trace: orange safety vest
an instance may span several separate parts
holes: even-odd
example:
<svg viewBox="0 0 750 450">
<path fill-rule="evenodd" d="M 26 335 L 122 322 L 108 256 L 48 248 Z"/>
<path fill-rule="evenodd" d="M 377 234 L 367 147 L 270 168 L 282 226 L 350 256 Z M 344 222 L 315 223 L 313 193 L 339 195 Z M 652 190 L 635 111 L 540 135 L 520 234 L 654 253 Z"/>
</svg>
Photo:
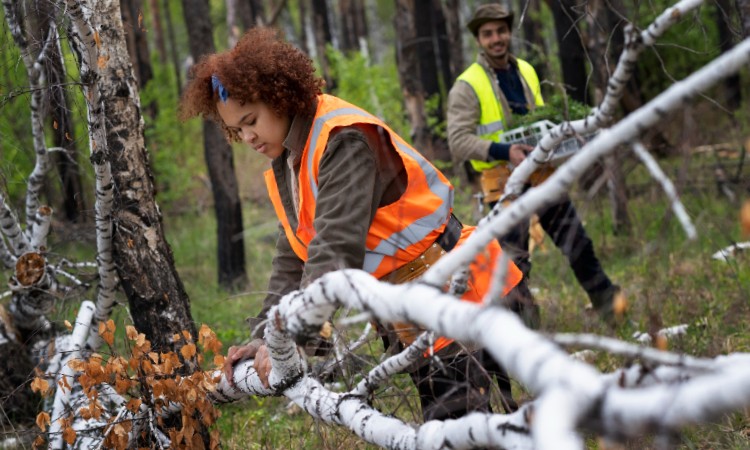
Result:
<svg viewBox="0 0 750 450">
<path fill-rule="evenodd" d="M 365 244 L 366 250 L 363 269 L 377 278 L 381 278 L 418 257 L 433 244 L 444 230 L 452 210 L 453 196 L 453 187 L 440 171 L 378 118 L 359 108 L 336 97 L 324 94 L 318 97 L 318 105 L 309 135 L 302 153 L 298 179 L 299 199 L 299 218 L 297 230 L 292 229 L 283 206 L 273 171 L 269 170 L 264 173 L 268 193 L 293 251 L 303 262 L 308 260 L 307 248 L 316 233 L 313 226 L 318 189 L 318 177 L 319 163 L 327 146 L 331 131 L 337 128 L 360 124 L 373 124 L 381 127 L 388 132 L 393 146 L 401 158 L 407 173 L 408 184 L 402 196 L 394 203 L 378 208 L 368 231 Z M 463 299 L 481 303 L 483 295 L 489 288 L 492 271 L 500 251 L 499 245 L 494 242 L 487 247 L 486 255 L 480 255 L 471 266 L 472 278 Z M 521 280 L 522 274 L 514 264 L 510 263 L 505 289 L 506 293 Z M 452 341 L 441 337 L 435 344 L 435 352 Z M 474 227 L 464 227 L 459 244 L 469 236 Z"/>
</svg>

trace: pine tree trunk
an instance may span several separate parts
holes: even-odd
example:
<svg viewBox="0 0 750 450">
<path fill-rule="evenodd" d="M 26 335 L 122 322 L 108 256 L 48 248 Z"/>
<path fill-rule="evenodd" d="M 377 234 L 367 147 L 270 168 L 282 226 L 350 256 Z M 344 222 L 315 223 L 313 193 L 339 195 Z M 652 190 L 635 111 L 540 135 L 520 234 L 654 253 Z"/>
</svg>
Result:
<svg viewBox="0 0 750 450">
<path fill-rule="evenodd" d="M 308 45 L 308 37 L 309 11 L 309 7 L 308 0 L 298 0 L 299 20 L 299 32 L 298 36 L 297 36 L 300 48 L 305 54 L 310 55 L 310 49 Z"/>
<path fill-rule="evenodd" d="M 151 14 L 151 23 L 153 27 L 157 52 L 159 58 L 159 62 L 163 65 L 167 65 L 167 53 L 161 16 L 161 9 L 158 0 L 149 0 L 149 7 Z"/>
<path fill-rule="evenodd" d="M 622 36 L 622 28 L 619 24 L 617 18 L 608 7 L 604 0 L 591 0 L 589 4 L 589 13 L 586 19 L 588 23 L 587 44 L 588 52 L 592 62 L 592 76 L 594 87 L 593 101 L 598 104 L 603 100 L 612 71 L 616 62 L 616 55 L 610 56 L 608 51 L 612 45 L 609 38 L 614 33 Z M 628 210 L 628 199 L 626 181 L 622 171 L 622 160 L 615 155 L 609 155 L 604 160 L 605 175 L 602 175 L 600 170 L 592 170 L 591 176 L 582 181 L 583 185 L 589 184 L 600 176 L 608 176 L 607 185 L 612 213 L 613 229 L 616 234 L 628 234 L 632 228 Z M 622 37 L 614 41 L 616 45 L 622 42 Z M 623 45 L 619 44 L 620 50 Z"/>
<path fill-rule="evenodd" d="M 215 123 L 204 122 L 204 153 L 210 177 L 217 223 L 218 261 L 218 280 L 221 285 L 230 289 L 238 288 L 247 282 L 245 265 L 241 202 L 239 196 L 239 189 L 234 169 L 232 149 Z M 188 29 L 188 37 L 191 54 L 194 60 L 198 61 L 201 56 L 215 52 L 209 6 L 207 0 L 183 0 L 183 10 L 186 22 L 192 24 Z"/>
<path fill-rule="evenodd" d="M 417 35 L 414 19 L 415 11 L 414 0 L 396 0 L 395 28 L 396 32 L 396 44 L 397 48 L 396 59 L 405 107 L 411 126 L 411 142 L 427 158 L 432 160 L 435 156 L 429 143 L 427 129 L 427 122 L 425 112 L 425 101 L 424 90 L 419 72 L 419 58 L 417 54 L 418 50 L 416 45 Z"/>
</svg>

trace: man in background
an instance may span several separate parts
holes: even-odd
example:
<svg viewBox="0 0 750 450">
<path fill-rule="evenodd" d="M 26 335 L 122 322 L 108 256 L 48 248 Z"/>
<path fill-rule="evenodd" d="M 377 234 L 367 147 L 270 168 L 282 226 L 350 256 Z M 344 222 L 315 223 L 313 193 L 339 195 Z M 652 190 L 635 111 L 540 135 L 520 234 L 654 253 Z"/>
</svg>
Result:
<svg viewBox="0 0 750 450">
<path fill-rule="evenodd" d="M 512 32 L 513 13 L 498 4 L 484 4 L 477 8 L 467 26 L 476 39 L 480 50 L 476 61 L 460 75 L 450 91 L 448 99 L 447 127 L 449 146 L 455 160 L 468 163 L 473 171 L 479 174 L 485 201 L 491 208 L 499 200 L 507 174 L 524 160 L 533 147 L 525 144 L 499 142 L 504 131 L 512 128 L 513 115 L 524 115 L 543 103 L 539 80 L 535 70 L 529 63 L 512 55 L 510 51 Z M 566 257 L 579 283 L 587 293 L 594 309 L 604 318 L 612 318 L 614 300 L 620 290 L 604 272 L 596 255 L 593 246 L 570 199 L 566 196 L 563 200 L 538 212 L 540 225 Z M 499 239 L 504 250 L 510 252 L 519 268 L 528 276 L 531 268 L 528 245 L 529 237 L 529 223 L 522 223 L 512 231 Z"/>
</svg>

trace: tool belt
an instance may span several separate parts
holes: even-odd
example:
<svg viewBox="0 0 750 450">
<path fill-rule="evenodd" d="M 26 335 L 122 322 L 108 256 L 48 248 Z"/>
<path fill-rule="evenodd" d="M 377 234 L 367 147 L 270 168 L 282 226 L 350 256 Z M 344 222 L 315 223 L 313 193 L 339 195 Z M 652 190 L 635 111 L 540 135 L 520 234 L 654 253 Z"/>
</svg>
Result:
<svg viewBox="0 0 750 450">
<path fill-rule="evenodd" d="M 381 280 L 389 282 L 393 284 L 402 284 L 413 280 L 419 277 L 433 264 L 445 254 L 454 248 L 460 238 L 463 226 L 459 220 L 452 213 L 445 229 L 435 242 L 431 245 L 419 256 L 405 265 L 381 278 Z M 399 341 L 405 346 L 411 344 L 423 330 L 415 325 L 406 323 L 395 323 L 385 326 L 389 334 L 394 333 Z"/>
<path fill-rule="evenodd" d="M 507 164 L 501 164 L 492 168 L 482 171 L 480 177 L 480 183 L 482 191 L 484 203 L 493 203 L 498 201 L 505 190 L 505 186 L 512 172 Z M 548 178 L 554 172 L 555 168 L 549 165 L 544 165 L 536 170 L 529 178 L 529 185 L 534 186 L 540 184 Z"/>
</svg>

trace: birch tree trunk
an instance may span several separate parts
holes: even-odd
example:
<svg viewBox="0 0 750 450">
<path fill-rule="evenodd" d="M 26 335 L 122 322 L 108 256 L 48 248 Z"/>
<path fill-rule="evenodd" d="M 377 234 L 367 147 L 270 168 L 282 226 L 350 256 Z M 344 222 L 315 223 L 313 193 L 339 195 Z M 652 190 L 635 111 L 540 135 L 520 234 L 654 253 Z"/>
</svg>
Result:
<svg viewBox="0 0 750 450">
<path fill-rule="evenodd" d="M 217 223 L 218 271 L 218 282 L 226 288 L 232 289 L 237 288 L 247 283 L 245 264 L 242 212 L 238 184 L 234 168 L 232 149 L 215 123 L 208 121 L 203 122 L 204 154 L 210 177 Z M 183 11 L 186 23 L 192 24 L 188 28 L 188 38 L 191 54 L 195 62 L 203 56 L 215 52 L 215 48 L 208 0 L 183 0 Z"/>
</svg>

